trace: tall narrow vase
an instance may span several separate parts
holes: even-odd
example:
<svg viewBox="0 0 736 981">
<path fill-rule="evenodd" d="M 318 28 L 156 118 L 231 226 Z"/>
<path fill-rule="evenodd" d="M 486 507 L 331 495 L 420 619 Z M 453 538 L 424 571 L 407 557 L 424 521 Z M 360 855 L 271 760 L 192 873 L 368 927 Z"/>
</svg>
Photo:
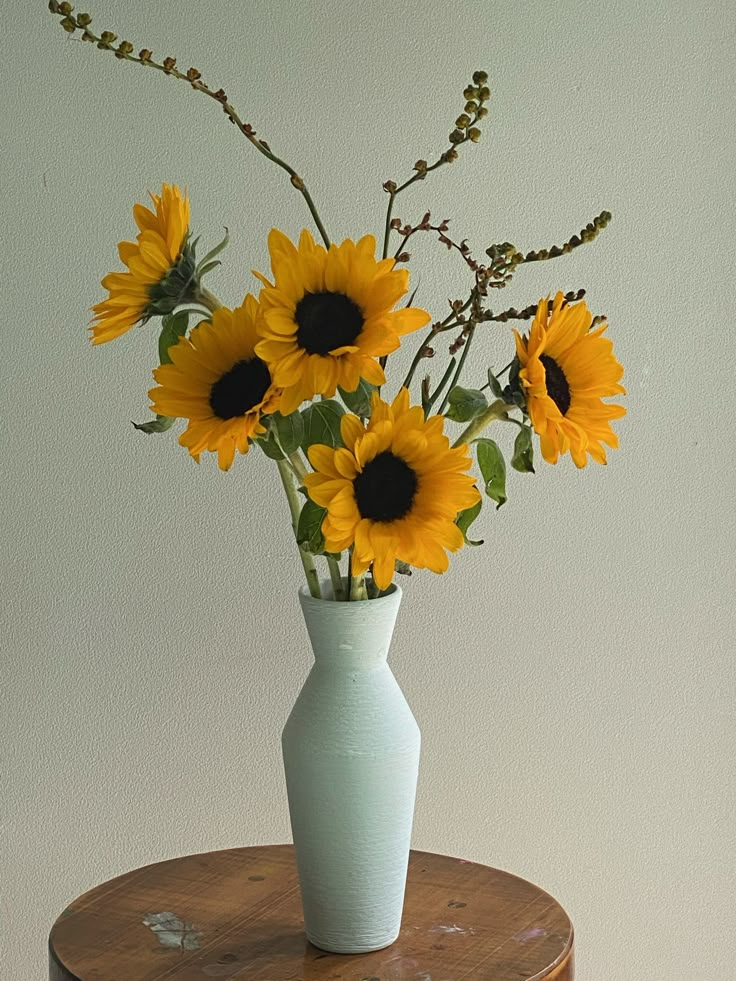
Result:
<svg viewBox="0 0 736 981">
<path fill-rule="evenodd" d="M 295 845 L 307 937 L 315 946 L 337 953 L 356 953 L 385 948 L 397 938 L 401 922 L 419 762 L 420 740 L 419 728 L 386 661 L 402 592 L 394 585 L 386 596 L 370 601 L 337 602 L 314 598 L 303 588 L 299 596 L 314 654 L 315 661 L 284 728 L 282 744 L 292 830 Z"/>
</svg>

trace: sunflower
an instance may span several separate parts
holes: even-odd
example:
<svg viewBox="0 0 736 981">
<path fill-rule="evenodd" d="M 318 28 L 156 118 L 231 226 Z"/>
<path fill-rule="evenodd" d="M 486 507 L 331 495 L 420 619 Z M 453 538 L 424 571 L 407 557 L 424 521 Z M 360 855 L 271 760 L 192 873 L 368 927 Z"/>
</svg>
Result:
<svg viewBox="0 0 736 981">
<path fill-rule="evenodd" d="M 346 391 L 355 391 L 361 378 L 378 386 L 385 382 L 385 374 L 376 359 L 398 349 L 401 336 L 426 325 L 431 315 L 417 308 L 392 309 L 408 288 L 409 271 L 394 269 L 394 259 L 375 260 L 375 238 L 367 234 L 356 243 L 346 239 L 340 246 L 331 245 L 328 250 L 316 244 L 308 231 L 302 231 L 297 249 L 281 231 L 273 228 L 268 239 L 274 283 L 257 274 L 265 286 L 260 295 L 264 321 L 257 353 L 270 365 L 275 382 L 284 389 L 283 413 L 288 414 L 316 394 L 334 396 L 338 384 Z"/>
<path fill-rule="evenodd" d="M 177 186 L 163 184 L 161 195 L 150 194 L 155 211 L 136 203 L 132 211 L 139 230 L 136 243 L 122 241 L 118 246 L 119 257 L 129 271 L 109 273 L 102 281 L 102 286 L 110 292 L 108 298 L 93 306 L 92 344 L 100 344 L 119 337 L 140 321 L 145 322 L 150 316 L 170 313 L 178 304 L 194 299 L 194 250 L 187 246 L 188 229 L 190 217 L 189 201 Z"/>
<path fill-rule="evenodd" d="M 576 466 L 586 467 L 588 455 L 601 465 L 607 462 L 602 442 L 613 448 L 618 447 L 618 439 L 609 422 L 627 414 L 623 406 L 602 402 L 604 397 L 627 393 L 620 383 L 624 369 L 614 356 L 612 343 L 602 336 L 607 324 L 591 331 L 592 316 L 584 302 L 565 305 L 562 293 L 557 292 L 549 315 L 547 299 L 540 300 L 528 339 L 515 332 L 519 379 L 526 395 L 527 409 L 534 429 L 539 436 L 542 455 L 547 462 L 555 464 L 560 455 L 569 451 Z"/>
<path fill-rule="evenodd" d="M 356 415 L 346 414 L 341 419 L 341 435 L 344 446 L 336 449 L 313 444 L 307 452 L 315 472 L 307 475 L 304 482 L 311 500 L 328 510 L 322 525 L 326 551 L 339 552 L 353 544 L 352 573 L 360 576 L 373 562 L 373 578 L 380 589 L 388 588 L 393 578 L 395 559 L 442 574 L 449 566 L 446 550 L 457 551 L 464 543 L 463 534 L 454 522 L 459 512 L 476 504 L 480 497 L 472 476 L 466 473 L 472 461 L 465 445 L 453 449 L 443 432 L 444 418 L 436 415 L 425 421 L 421 406 L 410 407 L 408 390 L 404 387 L 390 405 L 372 394 L 372 415 L 366 427 Z"/>
<path fill-rule="evenodd" d="M 279 409 L 280 391 L 273 385 L 268 366 L 254 353 L 258 304 L 253 295 L 247 295 L 242 305 L 233 310 L 222 307 L 213 312 L 211 321 L 202 322 L 168 351 L 173 363 L 160 366 L 152 373 L 160 386 L 149 391 L 153 412 L 163 415 L 187 418 L 190 424 L 178 440 L 198 462 L 202 450 L 217 452 L 219 468 L 229 470 L 236 450 L 247 454 L 250 440 L 266 432 L 261 416 Z"/>
</svg>

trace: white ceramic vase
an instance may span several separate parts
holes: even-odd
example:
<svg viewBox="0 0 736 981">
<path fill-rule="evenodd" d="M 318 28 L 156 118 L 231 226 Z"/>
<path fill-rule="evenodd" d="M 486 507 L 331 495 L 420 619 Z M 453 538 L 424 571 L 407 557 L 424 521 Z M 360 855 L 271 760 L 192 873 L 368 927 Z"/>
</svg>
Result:
<svg viewBox="0 0 736 981">
<path fill-rule="evenodd" d="M 389 594 L 375 600 L 344 602 L 312 598 L 304 587 L 298 594 L 316 659 L 283 730 L 282 743 L 291 822 L 296 852 L 307 938 L 317 947 L 336 953 L 360 953 L 390 946 L 400 931 L 419 762 L 420 734 L 416 721 L 386 661 L 401 597 L 400 587 L 392 586 Z"/>
</svg>

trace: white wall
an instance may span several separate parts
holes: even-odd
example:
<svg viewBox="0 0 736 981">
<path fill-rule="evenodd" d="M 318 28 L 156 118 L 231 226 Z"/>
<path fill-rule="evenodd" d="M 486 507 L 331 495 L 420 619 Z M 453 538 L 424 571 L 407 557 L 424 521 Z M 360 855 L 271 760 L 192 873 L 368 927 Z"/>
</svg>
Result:
<svg viewBox="0 0 736 981">
<path fill-rule="evenodd" d="M 196 66 L 306 178 L 334 239 L 381 230 L 385 204 L 381 181 L 408 177 L 412 163 L 442 150 L 472 70 L 486 68 L 495 97 L 481 144 L 398 200 L 396 214 L 416 221 L 427 207 L 479 250 L 508 238 L 525 250 L 560 243 L 604 207 L 615 219 L 598 243 L 557 262 L 523 269 L 501 300 L 520 307 L 557 288 L 587 287 L 591 308 L 607 315 L 629 393 L 610 465 L 577 472 L 569 461 L 510 479 L 510 502 L 484 516 L 485 547 L 456 556 L 446 577 L 417 573 L 407 586 L 391 662 L 424 732 L 424 749 L 414 846 L 491 863 L 533 880 L 558 897 L 575 920 L 580 981 L 726 981 L 734 964 L 734 538 L 733 401 L 734 9 L 730 2 L 665 2 L 346 2 L 97 0 L 93 25 Z M 117 266 L 115 243 L 132 234 L 131 205 L 166 180 L 189 185 L 195 230 L 212 246 L 227 224 L 233 244 L 209 286 L 232 305 L 256 285 L 249 270 L 266 268 L 266 234 L 273 224 L 295 234 L 310 218 L 298 193 L 230 127 L 215 105 L 183 85 L 67 38 L 39 0 L 5 17 L 2 34 L 2 466 L 2 800 L 0 812 L 1 973 L 9 981 L 44 978 L 46 933 L 65 903 L 94 884 L 141 864 L 188 852 L 289 839 L 278 737 L 310 661 L 295 594 L 301 573 L 273 469 L 255 452 L 223 476 L 209 458 L 197 469 L 172 435 L 146 438 L 129 425 L 145 415 L 156 344 L 152 329 L 92 350 L 85 329 L 101 276 Z M 465 286 L 463 264 L 428 238 L 414 252 L 421 302 L 438 315 Z M 508 349 L 511 327 L 497 327 L 479 347 L 478 373 Z"/>
</svg>

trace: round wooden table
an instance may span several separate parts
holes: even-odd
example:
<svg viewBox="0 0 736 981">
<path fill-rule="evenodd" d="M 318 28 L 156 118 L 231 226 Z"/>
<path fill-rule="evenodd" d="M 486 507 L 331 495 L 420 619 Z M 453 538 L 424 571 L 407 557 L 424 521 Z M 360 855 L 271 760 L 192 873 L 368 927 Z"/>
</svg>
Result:
<svg viewBox="0 0 736 981">
<path fill-rule="evenodd" d="M 202 981 L 209 979 L 241 979 L 245 981 L 496 981 L 573 981 L 573 930 L 568 916 L 554 899 L 534 885 L 505 872 L 455 858 L 416 851 L 411 853 L 401 934 L 394 944 L 380 951 L 357 955 L 328 954 L 314 947 L 305 939 L 293 846 L 281 845 L 238 849 L 187 856 L 138 869 L 107 882 L 73 901 L 55 922 L 50 935 L 50 981 Z"/>
</svg>

